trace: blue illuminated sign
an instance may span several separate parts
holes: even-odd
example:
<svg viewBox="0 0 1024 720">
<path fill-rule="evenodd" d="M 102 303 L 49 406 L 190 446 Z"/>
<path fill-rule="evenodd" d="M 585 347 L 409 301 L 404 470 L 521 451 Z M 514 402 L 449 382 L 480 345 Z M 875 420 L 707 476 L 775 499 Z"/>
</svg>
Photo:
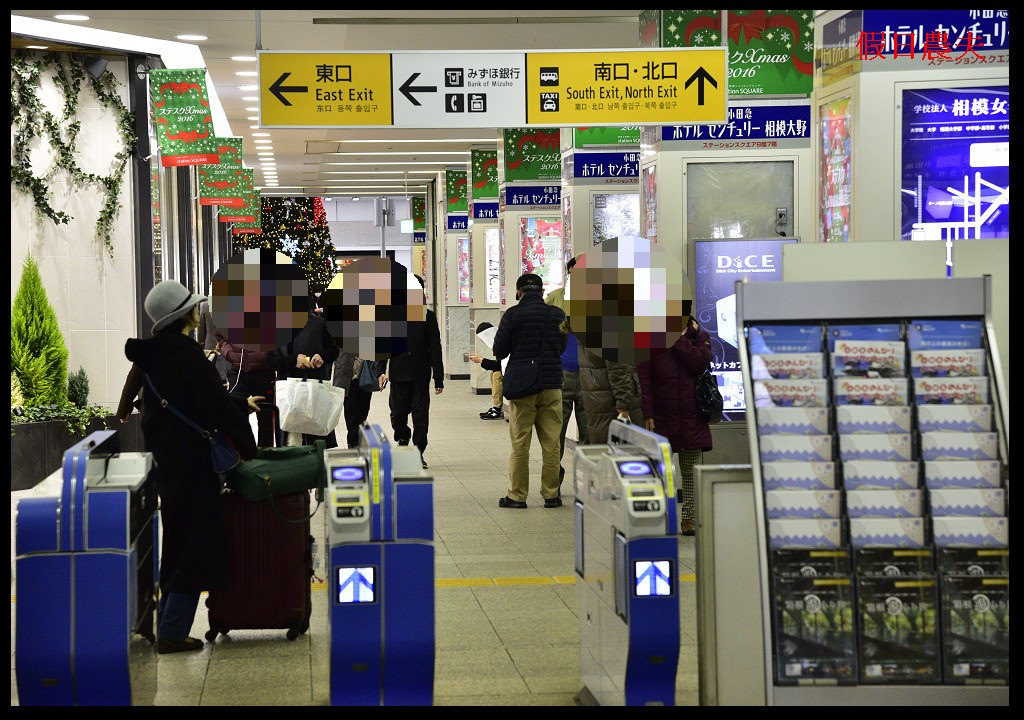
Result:
<svg viewBox="0 0 1024 720">
<path fill-rule="evenodd" d="M 672 596 L 671 560 L 662 560 L 660 561 L 634 561 L 635 595 L 640 596 Z"/>
<path fill-rule="evenodd" d="M 904 90 L 902 100 L 902 220 L 901 239 L 906 240 L 932 240 L 998 238 L 1009 237 L 1009 89 L 1006 85 L 989 87 Z"/>
<path fill-rule="evenodd" d="M 678 141 L 703 142 L 740 139 L 774 140 L 783 139 L 793 139 L 810 140 L 810 121 L 811 107 L 807 105 L 730 106 L 727 112 L 727 122 L 718 124 L 701 124 L 661 127 L 661 138 L 663 142 L 674 142 Z"/>
<path fill-rule="evenodd" d="M 449 214 L 447 217 L 447 230 L 466 230 L 468 227 L 468 215 L 463 214 L 461 215 L 455 215 Z"/>
<path fill-rule="evenodd" d="M 474 201 L 472 210 L 473 210 L 473 219 L 496 219 L 498 216 L 498 202 L 488 202 Z"/>
<path fill-rule="evenodd" d="M 575 152 L 573 156 L 573 177 L 582 178 L 639 177 L 639 152 L 595 153 L 587 153 Z"/>
<path fill-rule="evenodd" d="M 561 201 L 561 187 L 557 185 L 548 185 L 546 186 L 510 186 L 505 189 L 507 206 L 540 205 L 559 205 Z"/>
<path fill-rule="evenodd" d="M 345 466 L 347 467 L 338 467 L 332 468 L 332 477 L 335 481 L 352 482 L 365 480 L 365 469 L 361 467 Z"/>
<path fill-rule="evenodd" d="M 618 463 L 619 470 L 625 475 L 634 476 L 644 476 L 652 474 L 651 466 L 649 463 L 641 461 L 627 461 Z"/>
<path fill-rule="evenodd" d="M 336 567 L 337 588 L 336 595 L 338 603 L 371 603 L 375 601 L 375 587 L 374 580 L 376 567 Z"/>
</svg>

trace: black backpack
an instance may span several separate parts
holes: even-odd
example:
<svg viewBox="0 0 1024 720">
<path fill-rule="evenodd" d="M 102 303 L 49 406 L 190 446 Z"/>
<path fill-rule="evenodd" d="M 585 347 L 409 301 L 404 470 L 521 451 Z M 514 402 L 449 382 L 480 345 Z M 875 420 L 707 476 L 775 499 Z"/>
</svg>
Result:
<svg viewBox="0 0 1024 720">
<path fill-rule="evenodd" d="M 696 379 L 695 390 L 698 410 L 705 421 L 712 424 L 722 421 L 724 402 L 718 387 L 717 379 L 707 367 Z"/>
</svg>

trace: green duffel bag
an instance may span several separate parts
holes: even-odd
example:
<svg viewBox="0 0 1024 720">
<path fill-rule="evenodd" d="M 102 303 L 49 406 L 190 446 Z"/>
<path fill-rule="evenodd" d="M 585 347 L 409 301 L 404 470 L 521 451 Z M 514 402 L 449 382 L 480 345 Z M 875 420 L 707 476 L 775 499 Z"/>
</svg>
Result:
<svg viewBox="0 0 1024 720">
<path fill-rule="evenodd" d="M 317 489 L 319 495 L 326 486 L 326 471 L 324 458 L 325 440 L 316 440 L 314 445 L 292 446 L 259 449 L 256 457 L 240 463 L 226 474 L 226 486 L 247 501 L 260 501 L 305 490 Z"/>
</svg>

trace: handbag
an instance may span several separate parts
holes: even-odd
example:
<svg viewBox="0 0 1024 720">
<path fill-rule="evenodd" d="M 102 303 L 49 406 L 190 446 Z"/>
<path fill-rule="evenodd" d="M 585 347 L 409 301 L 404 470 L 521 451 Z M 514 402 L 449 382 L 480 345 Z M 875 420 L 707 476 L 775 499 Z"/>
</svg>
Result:
<svg viewBox="0 0 1024 720">
<path fill-rule="evenodd" d="M 334 431 L 339 423 L 344 407 L 345 390 L 335 386 L 331 382 L 318 379 L 300 378 L 291 378 L 275 382 L 275 393 L 279 416 L 279 425 L 283 431 L 324 437 Z"/>
<path fill-rule="evenodd" d="M 239 463 L 227 474 L 226 481 L 227 487 L 248 501 L 260 501 L 305 490 L 326 488 L 325 440 L 316 440 L 313 445 L 291 446 L 259 449 L 255 458 Z"/>
<path fill-rule="evenodd" d="M 696 378 L 695 389 L 698 410 L 700 414 L 707 423 L 712 424 L 720 422 L 723 414 L 724 401 L 719 389 L 717 379 L 712 373 L 709 368 L 705 368 L 700 375 Z"/>
<path fill-rule="evenodd" d="M 360 389 L 366 392 L 376 392 L 380 391 L 379 381 L 378 376 L 374 373 L 373 363 L 363 359 L 358 381 L 358 385 Z"/>
<path fill-rule="evenodd" d="M 212 469 L 219 475 L 223 475 L 236 466 L 241 462 L 240 454 L 229 438 L 218 429 L 208 431 L 193 422 L 164 399 L 160 395 L 148 374 L 144 374 L 145 378 L 161 407 L 167 408 L 187 425 L 207 439 L 210 445 Z"/>
<path fill-rule="evenodd" d="M 529 359 L 514 359 L 510 358 L 504 370 L 502 380 L 502 392 L 505 398 L 512 400 L 518 399 L 539 393 L 543 390 L 542 371 L 542 362 L 541 358 Z M 540 347 L 543 353 L 551 308 L 549 307 L 546 312 Z"/>
</svg>

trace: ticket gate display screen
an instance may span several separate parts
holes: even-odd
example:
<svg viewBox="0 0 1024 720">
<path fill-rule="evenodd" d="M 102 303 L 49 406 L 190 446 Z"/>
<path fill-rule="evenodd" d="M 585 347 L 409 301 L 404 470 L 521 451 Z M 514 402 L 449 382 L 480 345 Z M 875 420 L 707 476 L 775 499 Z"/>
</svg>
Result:
<svg viewBox="0 0 1024 720">
<path fill-rule="evenodd" d="M 366 567 L 352 567 L 338 566 L 336 570 L 336 591 L 335 595 L 338 603 L 374 603 L 376 598 L 375 585 L 376 568 L 372 566 Z"/>
<path fill-rule="evenodd" d="M 634 576 L 634 591 L 636 596 L 671 596 L 672 592 L 672 560 L 667 560 L 643 561 L 637 561 L 633 562 Z"/>
<path fill-rule="evenodd" d="M 336 482 L 366 482 L 366 472 L 364 467 L 358 466 L 341 466 L 331 468 L 331 477 Z"/>
<path fill-rule="evenodd" d="M 653 474 L 650 463 L 643 461 L 630 460 L 632 461 L 623 461 L 618 463 L 618 468 L 621 473 L 626 476 L 647 476 Z"/>
</svg>

